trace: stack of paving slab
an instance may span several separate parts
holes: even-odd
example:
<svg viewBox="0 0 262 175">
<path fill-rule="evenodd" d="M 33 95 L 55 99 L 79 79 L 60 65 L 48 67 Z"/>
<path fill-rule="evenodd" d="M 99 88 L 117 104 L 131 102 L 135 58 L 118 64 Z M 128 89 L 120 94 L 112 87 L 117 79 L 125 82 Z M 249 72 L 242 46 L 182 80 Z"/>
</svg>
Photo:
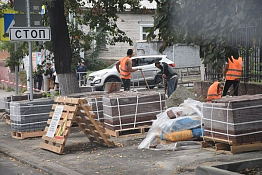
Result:
<svg viewBox="0 0 262 175">
<path fill-rule="evenodd" d="M 248 95 L 222 98 L 214 101 L 216 103 L 207 103 L 203 105 L 203 120 L 205 127 L 205 136 L 221 139 L 227 140 L 232 142 L 241 144 L 243 143 L 262 142 L 262 94 L 258 94 L 256 95 Z"/>
<path fill-rule="evenodd" d="M 4 97 L 5 108 L 5 112 L 9 114 L 10 114 L 10 102 L 14 101 L 18 101 L 27 100 L 29 99 L 29 94 L 26 94 L 22 95 L 14 95 L 6 97 Z M 42 93 L 35 93 L 33 98 L 35 99 L 42 98 Z M 7 115 L 8 118 L 6 119 L 10 119 L 10 117 L 11 116 Z"/>
<path fill-rule="evenodd" d="M 47 122 L 49 118 L 49 114 L 52 108 L 53 103 L 54 105 L 54 100 L 52 99 L 35 99 L 32 101 L 25 100 L 23 101 L 16 101 L 10 102 L 10 111 L 11 127 L 12 131 L 19 132 L 40 131 L 44 130 L 46 126 Z"/>
<path fill-rule="evenodd" d="M 122 92 L 110 93 L 103 97 L 104 122 L 106 128 L 113 131 L 118 130 L 131 128 L 135 128 L 139 126 L 152 125 L 152 120 L 156 119 L 156 115 L 164 111 L 165 105 L 165 94 L 152 91 L 147 91 L 145 92 Z"/>
<path fill-rule="evenodd" d="M 107 95 L 106 94 L 106 92 L 102 91 L 94 91 L 92 92 L 79 93 L 75 94 L 69 95 L 69 97 L 76 98 L 85 98 L 90 106 L 91 106 L 92 110 L 93 111 L 89 111 L 97 116 L 95 118 L 101 122 L 105 121 L 104 120 L 103 107 L 103 96 Z"/>
</svg>

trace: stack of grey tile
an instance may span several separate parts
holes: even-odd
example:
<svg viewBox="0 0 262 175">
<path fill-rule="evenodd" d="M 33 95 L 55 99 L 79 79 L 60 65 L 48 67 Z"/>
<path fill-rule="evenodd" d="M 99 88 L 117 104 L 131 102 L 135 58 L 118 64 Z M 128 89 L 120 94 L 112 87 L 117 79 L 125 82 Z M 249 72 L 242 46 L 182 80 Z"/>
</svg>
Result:
<svg viewBox="0 0 262 175">
<path fill-rule="evenodd" d="M 10 96 L 8 97 L 4 97 L 5 111 L 6 113 L 10 113 L 10 107 L 11 97 Z"/>
<path fill-rule="evenodd" d="M 23 101 L 15 101 L 10 103 L 10 113 L 11 127 L 12 131 L 19 132 L 39 131 L 44 130 L 46 125 L 49 118 L 49 114 L 52 108 L 53 103 L 54 105 L 54 100 L 52 99 L 36 99 L 32 101 L 25 100 Z"/>
<path fill-rule="evenodd" d="M 5 97 L 4 96 L 5 108 L 5 112 L 10 113 L 10 102 L 15 101 L 29 100 L 29 94 L 24 94 L 22 95 L 13 95 Z M 42 93 L 34 93 L 33 98 L 35 99 L 42 98 Z"/>
</svg>

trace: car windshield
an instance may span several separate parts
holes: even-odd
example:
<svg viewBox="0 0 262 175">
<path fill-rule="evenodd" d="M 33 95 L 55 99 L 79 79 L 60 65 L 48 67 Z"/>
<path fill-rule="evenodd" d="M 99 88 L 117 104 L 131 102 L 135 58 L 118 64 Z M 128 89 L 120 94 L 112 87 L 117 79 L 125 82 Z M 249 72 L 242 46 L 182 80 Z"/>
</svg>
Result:
<svg viewBox="0 0 262 175">
<path fill-rule="evenodd" d="M 107 69 L 109 69 L 113 68 L 116 64 L 118 62 L 116 62 L 107 67 Z"/>
</svg>

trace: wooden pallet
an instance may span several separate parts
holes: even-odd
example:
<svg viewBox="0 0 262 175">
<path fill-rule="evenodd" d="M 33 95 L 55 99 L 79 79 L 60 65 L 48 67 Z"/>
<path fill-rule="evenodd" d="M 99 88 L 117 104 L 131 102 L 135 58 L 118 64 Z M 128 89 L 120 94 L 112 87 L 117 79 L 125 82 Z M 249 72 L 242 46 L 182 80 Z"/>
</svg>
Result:
<svg viewBox="0 0 262 175">
<path fill-rule="evenodd" d="M 11 132 L 12 138 L 19 139 L 23 139 L 35 137 L 41 137 L 47 132 L 43 131 L 33 131 L 31 132 Z"/>
<path fill-rule="evenodd" d="M 150 128 L 151 127 L 147 125 L 145 126 L 141 126 L 134 128 L 129 128 L 120 130 L 116 130 L 114 131 L 107 128 L 105 128 L 106 133 L 110 135 L 119 138 L 117 137 L 126 136 L 131 136 L 139 134 L 144 134 L 146 131 L 147 133 Z"/>
<path fill-rule="evenodd" d="M 109 135 L 105 134 L 105 130 L 103 130 L 103 127 L 100 122 L 96 121 L 95 120 L 89 111 L 92 110 L 90 106 L 86 104 L 88 102 L 84 99 L 78 98 L 66 98 L 62 97 L 54 99 L 58 103 L 53 105 L 52 110 L 55 110 L 57 105 L 64 106 L 62 114 L 60 120 L 56 129 L 56 134 L 61 126 L 61 125 L 65 125 L 65 129 L 63 133 L 63 137 L 59 138 L 55 137 L 51 138 L 45 135 L 41 138 L 45 141 L 40 143 L 40 148 L 48 150 L 60 154 L 62 154 L 64 150 L 66 142 L 70 133 L 70 129 L 72 128 L 72 123 L 75 122 L 77 123 L 79 127 L 89 139 L 91 143 L 103 144 L 109 147 L 115 146 L 113 142 L 107 139 L 111 137 Z M 50 114 L 51 119 L 47 121 L 48 126 L 45 129 L 45 131 L 48 131 L 54 112 L 52 111 Z"/>
<path fill-rule="evenodd" d="M 204 136 L 203 139 L 204 141 L 201 142 L 201 148 L 207 150 L 220 152 L 227 153 L 235 154 L 240 153 L 253 151 L 257 151 L 262 150 L 262 144 L 261 142 L 257 142 L 241 144 L 236 144 L 231 141 L 220 139 Z"/>
<path fill-rule="evenodd" d="M 6 123 L 9 125 L 11 125 L 11 123 L 10 119 L 6 119 Z"/>
</svg>

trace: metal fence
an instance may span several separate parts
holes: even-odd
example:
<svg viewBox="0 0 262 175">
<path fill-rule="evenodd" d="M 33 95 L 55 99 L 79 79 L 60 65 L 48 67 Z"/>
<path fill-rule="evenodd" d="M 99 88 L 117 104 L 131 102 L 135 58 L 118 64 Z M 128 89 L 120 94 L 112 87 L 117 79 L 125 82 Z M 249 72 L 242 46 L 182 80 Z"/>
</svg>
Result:
<svg viewBox="0 0 262 175">
<path fill-rule="evenodd" d="M 261 39 L 256 37 L 257 28 L 253 26 L 248 25 L 244 25 L 237 30 L 229 35 L 229 41 L 233 47 L 239 47 L 239 53 L 240 55 L 243 59 L 243 67 L 242 80 L 246 81 L 246 82 L 250 81 L 255 82 L 261 82 L 262 78 L 262 54 Z M 222 70 L 221 71 L 217 71 L 213 69 L 211 63 L 210 65 L 206 65 L 205 75 L 205 79 L 208 80 L 212 80 L 223 77 Z"/>
</svg>

